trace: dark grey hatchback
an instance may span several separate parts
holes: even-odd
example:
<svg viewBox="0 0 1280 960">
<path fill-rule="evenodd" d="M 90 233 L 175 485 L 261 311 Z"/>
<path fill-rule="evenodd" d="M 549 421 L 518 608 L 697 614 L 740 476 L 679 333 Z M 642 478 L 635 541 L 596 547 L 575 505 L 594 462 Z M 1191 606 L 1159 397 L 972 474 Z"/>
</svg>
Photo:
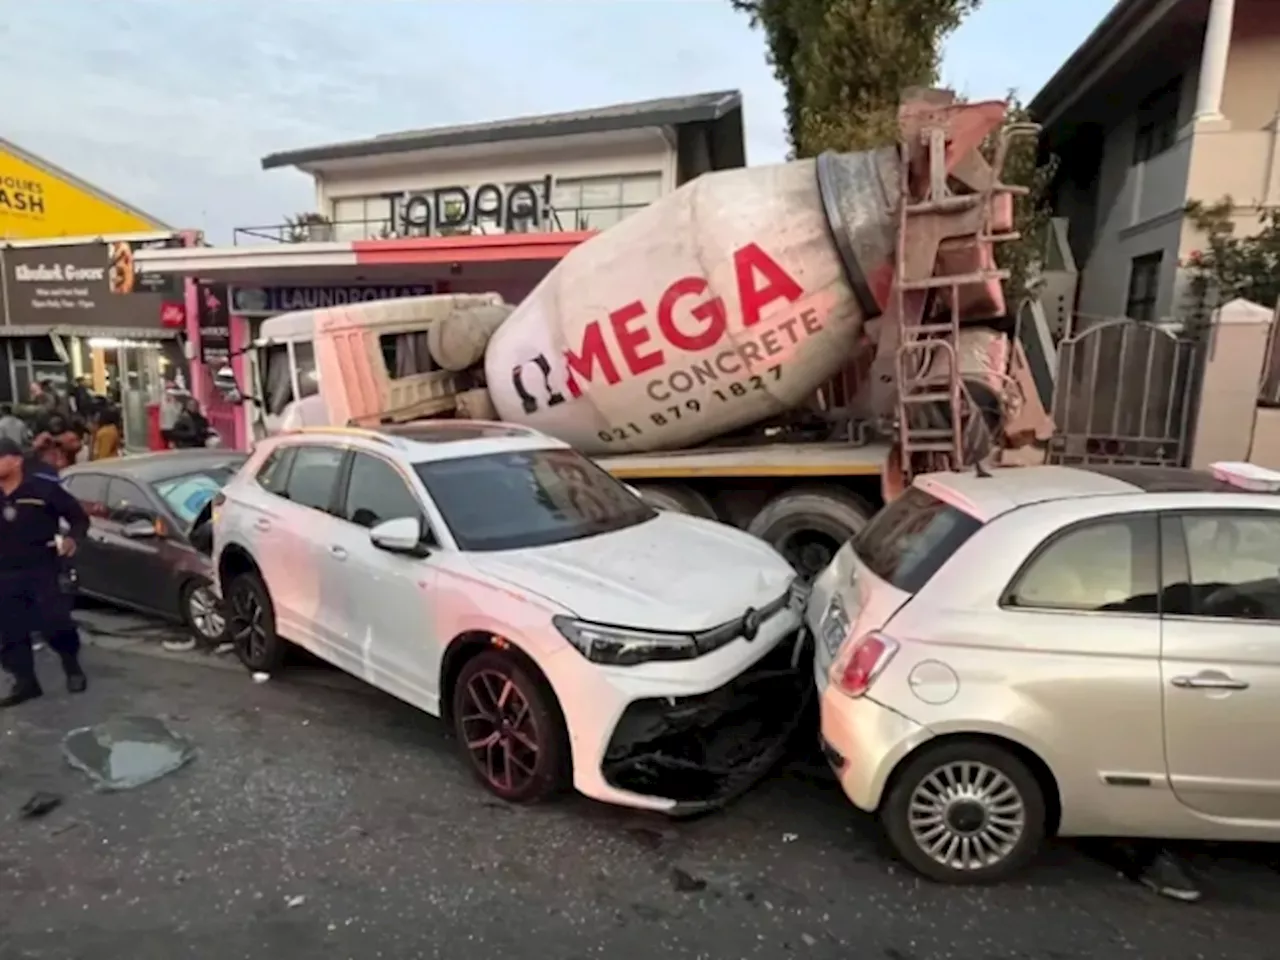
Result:
<svg viewBox="0 0 1280 960">
<path fill-rule="evenodd" d="M 213 449 L 188 449 L 79 463 L 61 474 L 68 491 L 79 500 L 92 520 L 87 542 L 79 545 L 75 563 L 81 594 L 185 623 L 202 642 L 215 644 L 223 640 L 227 628 L 212 583 L 210 512 L 213 497 L 247 459 L 244 454 Z"/>
</svg>

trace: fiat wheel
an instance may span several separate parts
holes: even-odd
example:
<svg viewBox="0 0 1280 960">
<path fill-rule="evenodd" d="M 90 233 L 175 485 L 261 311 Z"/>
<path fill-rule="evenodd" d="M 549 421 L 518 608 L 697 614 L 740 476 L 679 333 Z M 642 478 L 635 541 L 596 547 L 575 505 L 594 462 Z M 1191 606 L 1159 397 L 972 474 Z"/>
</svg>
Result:
<svg viewBox="0 0 1280 960">
<path fill-rule="evenodd" d="M 881 817 L 890 840 L 899 855 L 920 873 L 936 881 L 954 884 L 997 883 L 1023 869 L 1039 850 L 1048 828 L 1044 792 L 1028 766 L 1012 751 L 997 744 L 977 741 L 952 741 L 924 751 L 905 765 L 882 804 Z"/>
<path fill-rule="evenodd" d="M 454 729 L 472 770 L 491 792 L 506 800 L 519 803 L 537 802 L 561 790 L 567 781 L 568 748 L 564 725 L 550 688 L 511 653 L 491 649 L 469 660 L 463 667 L 454 686 L 452 701 Z"/>
</svg>

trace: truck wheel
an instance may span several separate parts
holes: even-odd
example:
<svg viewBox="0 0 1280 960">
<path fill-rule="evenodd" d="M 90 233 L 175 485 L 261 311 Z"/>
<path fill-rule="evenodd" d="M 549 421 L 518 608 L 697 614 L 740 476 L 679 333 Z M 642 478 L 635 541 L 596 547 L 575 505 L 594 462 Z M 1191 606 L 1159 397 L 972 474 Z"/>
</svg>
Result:
<svg viewBox="0 0 1280 960">
<path fill-rule="evenodd" d="M 805 580 L 811 580 L 826 567 L 843 544 L 863 529 L 874 512 L 871 507 L 855 495 L 835 487 L 813 487 L 786 491 L 769 500 L 748 526 L 748 532 L 766 541 L 782 554 Z"/>
<path fill-rule="evenodd" d="M 641 498 L 655 509 L 681 513 L 713 520 L 719 519 L 709 500 L 699 492 L 683 484 L 643 484 L 636 486 Z"/>
</svg>

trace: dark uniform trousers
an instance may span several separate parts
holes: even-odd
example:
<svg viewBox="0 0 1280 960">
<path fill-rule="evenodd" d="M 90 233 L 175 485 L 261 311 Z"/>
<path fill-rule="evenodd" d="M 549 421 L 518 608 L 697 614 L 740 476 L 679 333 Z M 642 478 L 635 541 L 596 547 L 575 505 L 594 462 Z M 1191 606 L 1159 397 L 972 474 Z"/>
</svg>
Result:
<svg viewBox="0 0 1280 960">
<path fill-rule="evenodd" d="M 83 675 L 78 665 L 79 635 L 72 617 L 72 598 L 61 583 L 62 562 L 54 552 L 61 523 L 66 523 L 70 539 L 76 543 L 86 536 L 91 522 L 80 505 L 54 478 L 34 474 L 23 476 L 16 487 L 7 493 L 0 489 L 0 665 L 15 678 L 17 691 L 37 691 L 31 635 L 38 631 L 60 656 L 68 678 L 69 689 L 83 690 Z"/>
<path fill-rule="evenodd" d="M 63 661 L 64 666 L 75 666 L 80 646 L 79 632 L 72 616 L 73 599 L 62 588 L 57 564 L 49 564 L 19 573 L 0 573 L 0 666 L 21 684 L 35 679 L 32 633 L 39 632 Z"/>
</svg>

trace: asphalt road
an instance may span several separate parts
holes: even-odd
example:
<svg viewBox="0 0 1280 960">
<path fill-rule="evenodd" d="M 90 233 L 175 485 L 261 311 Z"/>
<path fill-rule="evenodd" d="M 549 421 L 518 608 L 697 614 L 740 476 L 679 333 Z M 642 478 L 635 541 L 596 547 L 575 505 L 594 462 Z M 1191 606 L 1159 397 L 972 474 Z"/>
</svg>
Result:
<svg viewBox="0 0 1280 960">
<path fill-rule="evenodd" d="M 61 692 L 52 662 L 42 663 L 51 695 L 0 716 L 0 957 L 111 960 L 381 958 L 713 958 L 782 957 L 994 960 L 998 958 L 1274 958 L 1280 927 L 1280 882 L 1264 851 L 1201 852 L 1210 898 L 1194 907 L 1160 901 L 1070 845 L 1056 846 L 1025 882 L 980 891 L 940 888 L 917 879 L 883 852 L 873 823 L 851 811 L 831 781 L 788 768 L 723 813 L 683 824 L 612 809 L 574 797 L 536 808 L 512 808 L 490 798 L 471 780 L 438 723 L 383 695 L 280 676 L 257 686 L 243 672 L 97 649 L 88 652 L 92 686 L 79 698 Z M 59 738 L 72 727 L 130 714 L 163 716 L 200 746 L 196 762 L 162 780 L 125 793 L 97 793 L 59 756 Z M 35 789 L 62 793 L 65 803 L 41 820 L 22 820 L 16 813 Z"/>
</svg>

